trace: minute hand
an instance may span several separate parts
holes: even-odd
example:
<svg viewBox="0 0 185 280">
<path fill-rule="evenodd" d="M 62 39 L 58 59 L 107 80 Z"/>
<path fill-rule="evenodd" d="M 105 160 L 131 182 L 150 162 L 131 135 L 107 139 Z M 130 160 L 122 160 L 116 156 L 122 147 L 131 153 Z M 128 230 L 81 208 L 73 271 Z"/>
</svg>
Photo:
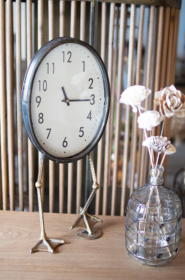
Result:
<svg viewBox="0 0 185 280">
<path fill-rule="evenodd" d="M 69 102 L 75 102 L 86 101 L 90 101 L 90 99 L 69 99 Z M 62 102 L 67 102 L 64 100 L 62 100 Z"/>
</svg>

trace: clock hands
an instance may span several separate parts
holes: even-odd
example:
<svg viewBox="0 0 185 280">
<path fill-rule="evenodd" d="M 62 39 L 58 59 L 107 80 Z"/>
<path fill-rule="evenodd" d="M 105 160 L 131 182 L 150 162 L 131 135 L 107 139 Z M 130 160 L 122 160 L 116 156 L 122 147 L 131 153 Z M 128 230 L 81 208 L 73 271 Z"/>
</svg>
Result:
<svg viewBox="0 0 185 280">
<path fill-rule="evenodd" d="M 64 87 L 62 87 L 62 89 L 64 96 L 65 100 L 62 100 L 62 102 L 66 102 L 68 107 L 70 105 L 69 100 L 67 97 Z"/>
<path fill-rule="evenodd" d="M 90 101 L 90 99 L 70 99 L 67 101 L 72 102 L 85 101 Z M 62 102 L 66 102 L 66 100 L 62 100 Z"/>
<path fill-rule="evenodd" d="M 62 89 L 64 96 L 64 100 L 61 101 L 67 103 L 67 107 L 68 106 L 71 104 L 68 102 L 73 102 L 86 101 L 90 101 L 90 99 L 68 99 L 68 98 L 65 91 L 64 87 L 62 87 Z"/>
</svg>

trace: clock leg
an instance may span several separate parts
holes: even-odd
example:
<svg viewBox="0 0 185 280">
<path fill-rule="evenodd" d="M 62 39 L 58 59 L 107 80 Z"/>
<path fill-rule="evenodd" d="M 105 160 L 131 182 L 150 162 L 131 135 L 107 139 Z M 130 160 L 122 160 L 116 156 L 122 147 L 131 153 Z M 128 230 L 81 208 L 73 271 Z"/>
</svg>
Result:
<svg viewBox="0 0 185 280">
<path fill-rule="evenodd" d="M 45 231 L 44 220 L 43 213 L 41 196 L 41 192 L 42 182 L 41 183 L 43 167 L 44 156 L 42 155 L 40 162 L 39 169 L 38 179 L 35 185 L 37 189 L 38 202 L 39 208 L 39 216 L 40 220 L 41 234 L 39 242 L 31 249 L 30 253 L 33 253 L 39 251 L 45 251 L 49 252 L 54 253 L 55 248 L 60 245 L 64 244 L 65 242 L 64 240 L 54 239 L 48 239 L 46 234 Z"/>
<path fill-rule="evenodd" d="M 97 222 L 102 222 L 102 220 L 94 216 L 87 213 L 87 210 L 91 203 L 96 193 L 96 192 L 99 188 L 99 186 L 97 182 L 96 181 L 96 176 L 93 162 L 91 152 L 89 155 L 89 159 L 93 181 L 93 188 L 91 193 L 83 209 L 81 207 L 80 209 L 80 213 L 79 215 L 72 225 L 70 229 L 77 227 L 81 228 L 81 229 L 77 231 L 77 234 L 80 238 L 88 240 L 93 240 L 99 238 L 101 235 L 101 230 L 93 227 Z"/>
</svg>

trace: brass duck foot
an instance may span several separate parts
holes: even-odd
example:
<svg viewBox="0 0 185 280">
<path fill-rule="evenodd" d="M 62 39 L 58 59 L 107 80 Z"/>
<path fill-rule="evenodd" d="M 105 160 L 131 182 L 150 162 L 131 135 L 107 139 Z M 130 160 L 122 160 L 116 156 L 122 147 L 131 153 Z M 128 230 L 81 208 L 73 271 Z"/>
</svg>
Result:
<svg viewBox="0 0 185 280">
<path fill-rule="evenodd" d="M 50 239 L 44 238 L 40 240 L 39 241 L 30 251 L 30 253 L 38 252 L 38 251 L 54 253 L 55 248 L 60 245 L 64 244 L 65 242 L 64 240 L 54 239 Z"/>
</svg>

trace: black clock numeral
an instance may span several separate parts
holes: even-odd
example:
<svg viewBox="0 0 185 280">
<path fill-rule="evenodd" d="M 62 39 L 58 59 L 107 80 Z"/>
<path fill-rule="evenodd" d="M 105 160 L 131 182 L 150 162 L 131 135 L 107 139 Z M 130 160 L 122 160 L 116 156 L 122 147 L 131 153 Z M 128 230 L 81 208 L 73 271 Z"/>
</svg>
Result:
<svg viewBox="0 0 185 280">
<path fill-rule="evenodd" d="M 63 52 L 63 62 L 65 62 L 65 52 L 63 50 L 62 54 Z"/>
<path fill-rule="evenodd" d="M 62 145 L 63 145 L 64 149 L 65 148 L 68 146 L 68 142 L 66 140 L 67 137 L 65 137 Z"/>
<path fill-rule="evenodd" d="M 91 111 L 90 111 L 87 117 L 88 120 L 89 118 L 90 122 L 92 118 Z"/>
<path fill-rule="evenodd" d="M 51 128 L 49 128 L 45 130 L 49 130 L 49 132 L 47 136 L 47 140 L 49 137 L 51 132 Z"/>
<path fill-rule="evenodd" d="M 36 98 L 37 105 L 38 104 L 37 106 L 38 108 L 41 102 L 41 98 L 42 97 L 38 96 Z"/>
<path fill-rule="evenodd" d="M 67 62 L 69 63 L 73 62 L 71 61 L 72 53 L 73 52 L 69 51 L 68 50 L 67 55 L 69 55 Z M 65 52 L 64 51 L 62 52 L 63 56 L 63 62 L 65 62 Z"/>
<path fill-rule="evenodd" d="M 92 105 L 96 104 L 95 103 L 95 95 L 93 94 L 92 93 L 90 97 L 92 97 L 92 99 L 90 103 Z"/>
<path fill-rule="evenodd" d="M 91 78 L 87 81 L 90 81 L 91 82 L 89 88 L 89 89 L 93 89 L 92 84 L 93 86 L 93 79 Z"/>
<path fill-rule="evenodd" d="M 44 117 L 43 119 L 44 115 L 43 113 L 39 113 L 38 117 L 39 115 L 38 121 L 41 125 L 44 121 Z"/>
<path fill-rule="evenodd" d="M 72 53 L 70 51 L 66 54 L 68 55 L 69 53 L 69 57 L 67 62 L 69 63 L 73 62 L 69 59 L 71 59 Z"/>
<path fill-rule="evenodd" d="M 49 63 L 45 63 L 47 64 L 47 74 L 49 74 Z M 53 75 L 54 73 L 54 63 L 52 63 L 53 69 Z"/>
<path fill-rule="evenodd" d="M 82 135 L 79 134 L 79 137 L 83 137 L 84 135 L 84 130 L 83 132 L 84 127 L 80 127 L 79 133 L 80 132 L 81 134 Z"/>
<path fill-rule="evenodd" d="M 45 79 L 43 82 L 43 90 L 46 91 L 47 89 L 47 81 Z"/>
<path fill-rule="evenodd" d="M 83 65 L 83 72 L 85 72 L 85 61 L 82 61 Z"/>
<path fill-rule="evenodd" d="M 47 81 L 45 79 L 43 82 L 43 91 L 46 91 L 47 89 Z M 41 80 L 37 81 L 39 82 L 39 91 L 41 91 Z"/>
</svg>

